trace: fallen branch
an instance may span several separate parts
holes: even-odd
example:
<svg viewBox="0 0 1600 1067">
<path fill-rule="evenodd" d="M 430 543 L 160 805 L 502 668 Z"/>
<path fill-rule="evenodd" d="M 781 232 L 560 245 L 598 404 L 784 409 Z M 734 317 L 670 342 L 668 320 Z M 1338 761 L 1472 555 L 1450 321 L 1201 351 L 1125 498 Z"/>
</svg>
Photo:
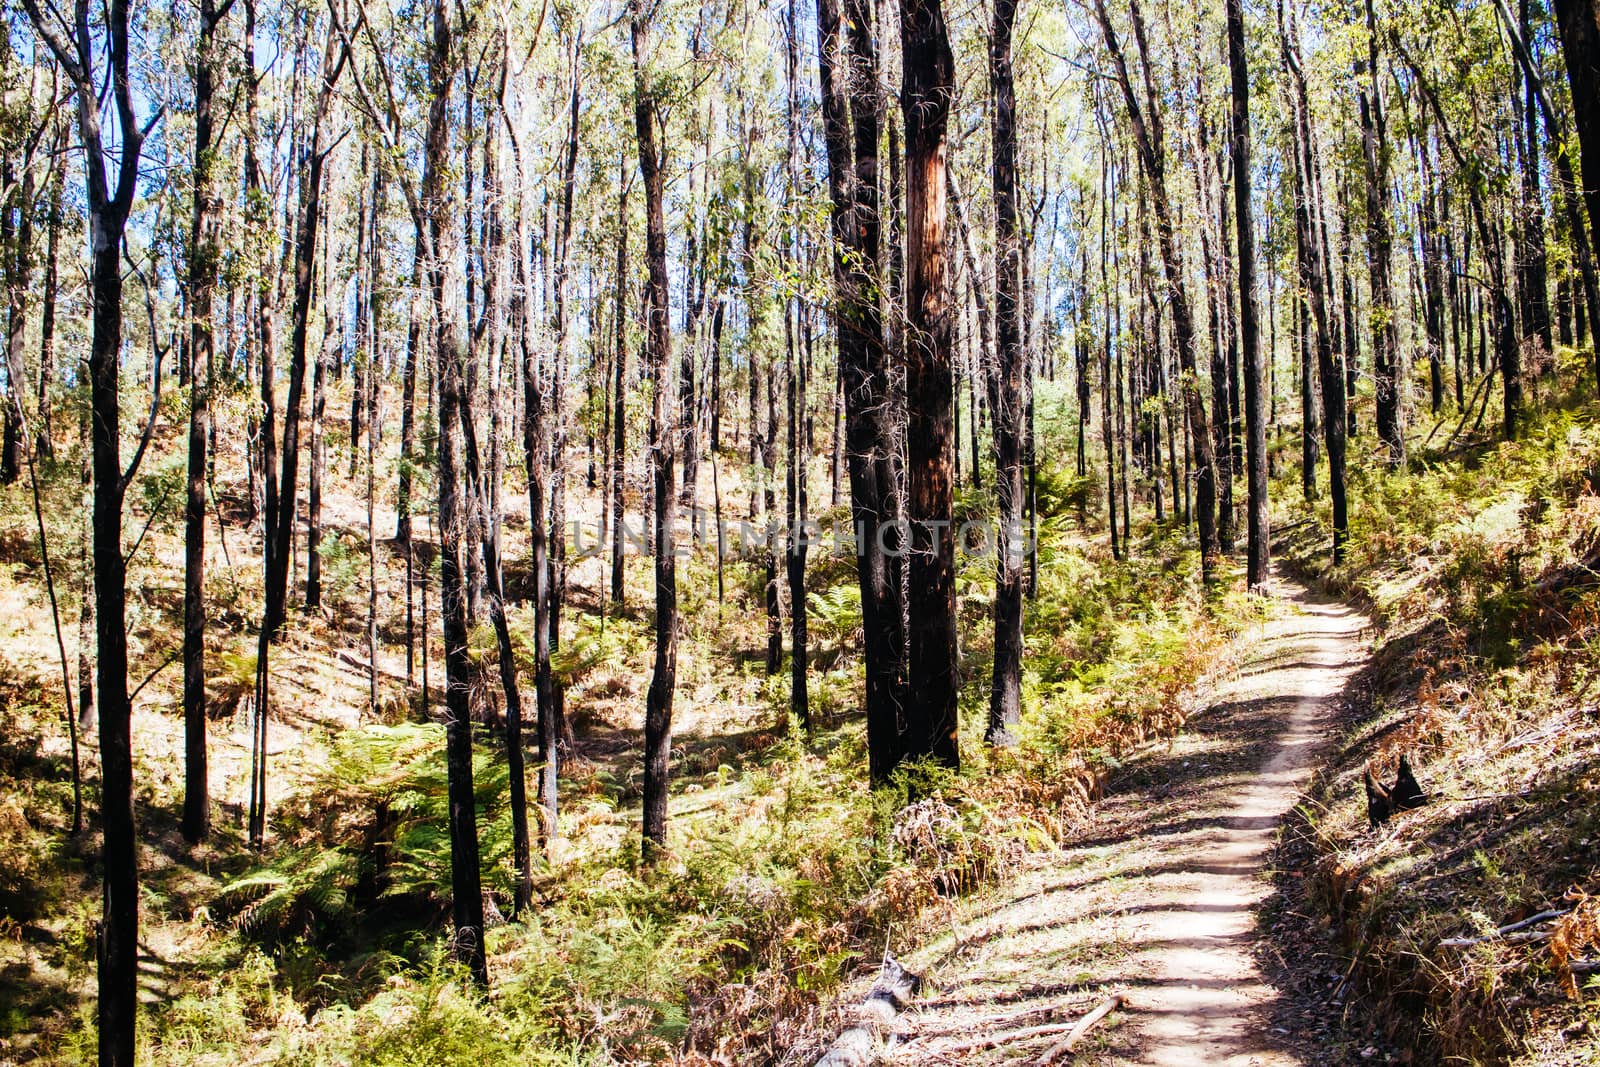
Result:
<svg viewBox="0 0 1600 1067">
<path fill-rule="evenodd" d="M 1527 931 L 1528 927 L 1568 914 L 1569 909 L 1546 910 L 1520 921 L 1500 927 L 1492 934 L 1475 938 L 1452 938 L 1442 939 L 1439 943 L 1440 948 L 1465 948 L 1492 941 L 1503 941 L 1507 943 L 1520 943 L 1543 940 L 1549 937 L 1550 931 Z"/>
<path fill-rule="evenodd" d="M 1073 1051 L 1078 1042 L 1105 1017 L 1125 1003 L 1126 999 L 1123 994 L 1115 994 L 1108 997 L 1078 1022 L 1064 1039 L 1052 1046 L 1035 1061 L 1035 1067 L 1048 1067 Z"/>
<path fill-rule="evenodd" d="M 1078 1024 L 1071 1022 L 1043 1024 L 1016 1030 L 997 1029 L 988 1034 L 955 1044 L 944 1045 L 930 1051 L 942 1056 L 983 1050 L 1002 1045 L 1012 1045 L 1041 1037 L 1053 1036 L 1074 1030 Z"/>
<path fill-rule="evenodd" d="M 371 673 L 374 669 L 370 662 L 355 655 L 344 649 L 338 649 L 334 654 L 336 661 L 363 672 Z M 405 677 L 387 668 L 380 666 L 375 669 L 378 675 L 393 682 L 406 683 Z"/>
<path fill-rule="evenodd" d="M 858 1008 L 856 1024 L 842 1032 L 814 1067 L 869 1067 L 877 1061 L 884 1047 L 886 1032 L 896 1016 L 921 989 L 922 977 L 904 969 L 896 959 L 886 954 L 877 980 Z"/>
</svg>

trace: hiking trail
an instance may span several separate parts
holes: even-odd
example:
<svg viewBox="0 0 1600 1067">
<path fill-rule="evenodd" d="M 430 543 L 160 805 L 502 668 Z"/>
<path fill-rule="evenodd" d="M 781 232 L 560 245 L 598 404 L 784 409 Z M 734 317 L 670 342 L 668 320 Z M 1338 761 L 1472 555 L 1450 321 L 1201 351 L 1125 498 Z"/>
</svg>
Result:
<svg viewBox="0 0 1600 1067">
<path fill-rule="evenodd" d="M 1302 1063 L 1289 1033 L 1271 1022 L 1277 992 L 1261 971 L 1257 908 L 1271 891 L 1264 871 L 1282 816 L 1291 809 L 1319 754 L 1334 700 L 1366 658 L 1366 618 L 1348 605 L 1315 595 L 1298 582 L 1278 575 L 1270 587 L 1279 604 L 1274 616 L 1239 635 L 1235 667 L 1218 680 L 1176 737 L 1147 747 L 1114 774 L 1090 824 L 1062 850 L 1037 856 L 1029 870 L 951 914 L 951 932 L 903 958 L 907 966 L 926 975 L 931 985 L 896 1024 L 902 1039 L 886 1053 L 886 1064 L 1030 1064 L 1061 1039 L 1076 1020 L 1112 994 L 1125 994 L 1125 1004 L 1060 1062 L 1273 1067 Z"/>
</svg>

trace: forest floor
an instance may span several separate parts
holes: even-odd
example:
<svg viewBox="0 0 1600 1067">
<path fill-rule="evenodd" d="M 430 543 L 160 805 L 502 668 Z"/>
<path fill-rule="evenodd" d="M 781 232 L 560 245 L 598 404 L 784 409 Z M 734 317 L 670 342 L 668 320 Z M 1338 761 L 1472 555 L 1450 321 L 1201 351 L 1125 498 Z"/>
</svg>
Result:
<svg viewBox="0 0 1600 1067">
<path fill-rule="evenodd" d="M 1036 855 L 1028 871 L 993 892 L 952 908 L 949 934 L 905 956 L 903 963 L 930 979 L 930 988 L 899 1022 L 901 1037 L 887 1058 L 892 1063 L 1031 1063 L 1064 1036 L 1078 1018 L 1111 995 L 1124 995 L 1124 1005 L 1080 1046 L 1078 1063 L 1277 1065 L 1327 1061 L 1331 1051 L 1315 1020 L 1321 1012 L 1290 1003 L 1269 976 L 1283 963 L 1258 919 L 1273 886 L 1267 876 L 1281 818 L 1292 809 L 1325 741 L 1332 708 L 1348 680 L 1367 660 L 1366 617 L 1345 604 L 1320 597 L 1281 575 L 1273 581 L 1280 609 L 1239 636 L 1235 667 L 1198 700 L 1199 709 L 1175 738 L 1149 746 L 1114 773 L 1089 825 L 1061 851 Z"/>
</svg>

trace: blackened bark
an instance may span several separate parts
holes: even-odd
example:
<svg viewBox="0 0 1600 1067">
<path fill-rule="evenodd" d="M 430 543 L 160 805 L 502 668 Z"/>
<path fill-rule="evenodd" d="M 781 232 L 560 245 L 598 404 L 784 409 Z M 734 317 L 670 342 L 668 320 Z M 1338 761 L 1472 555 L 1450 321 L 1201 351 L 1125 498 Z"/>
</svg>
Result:
<svg viewBox="0 0 1600 1067">
<path fill-rule="evenodd" d="M 429 98 L 421 205 L 428 236 L 428 282 L 434 306 L 434 351 L 439 410 L 437 461 L 442 613 L 446 669 L 446 745 L 454 955 L 481 987 L 488 981 L 483 939 L 484 921 L 472 764 L 472 739 L 469 690 L 474 674 L 467 648 L 467 603 L 463 537 L 467 518 L 460 486 L 462 365 L 466 325 L 448 279 L 448 250 L 451 246 L 452 204 L 447 185 L 450 145 L 449 97 L 455 62 L 452 27 L 443 0 L 436 0 L 431 12 L 431 45 L 427 70 Z"/>
<path fill-rule="evenodd" d="M 1573 105 L 1573 118 L 1581 151 L 1582 197 L 1588 213 L 1588 227 L 1583 226 L 1582 212 L 1573 209 L 1574 233 L 1584 274 L 1591 331 L 1600 332 L 1596 317 L 1600 302 L 1592 255 L 1600 253 L 1600 7 L 1595 0 L 1554 0 Z M 1575 190 L 1569 149 L 1558 153 L 1558 162 L 1564 166 L 1563 185 Z M 1600 346 L 1596 346 L 1596 370 L 1600 374 Z"/>
<path fill-rule="evenodd" d="M 1314 221 L 1323 214 L 1316 198 L 1315 159 L 1312 147 L 1308 93 L 1297 61 L 1286 39 L 1285 51 L 1295 83 L 1295 164 L 1294 173 L 1296 234 L 1301 286 L 1306 294 L 1301 313 L 1310 317 L 1305 327 L 1315 351 L 1322 398 L 1322 424 L 1329 464 L 1329 482 L 1333 524 L 1332 557 L 1335 564 L 1341 562 L 1348 531 L 1348 521 L 1345 480 L 1345 380 L 1336 360 L 1329 306 L 1326 263 L 1327 250 L 1322 229 Z M 1309 379 L 1304 386 L 1303 397 L 1310 397 Z"/>
<path fill-rule="evenodd" d="M 22 466 L 22 442 L 25 418 L 23 395 L 25 377 L 23 369 L 32 261 L 32 237 L 35 192 L 34 173 L 30 166 L 18 182 L 10 164 L 7 160 L 0 177 L 11 189 L 10 202 L 0 205 L 0 247 L 4 248 L 8 314 L 4 359 L 6 384 L 3 417 L 3 441 L 0 445 L 0 484 L 13 484 L 19 476 Z"/>
<path fill-rule="evenodd" d="M 412 283 L 419 291 L 409 306 L 407 337 L 401 386 L 401 433 L 397 485 L 397 539 L 406 547 L 408 562 L 408 579 L 411 566 L 413 477 L 416 464 L 415 402 L 418 367 L 422 361 L 426 334 L 423 328 L 428 315 L 426 294 L 420 291 L 425 287 L 424 270 L 424 232 L 419 228 L 414 232 Z"/>
<path fill-rule="evenodd" d="M 791 662 L 790 666 L 791 712 L 809 736 L 811 729 L 808 688 L 807 615 L 805 576 L 808 548 L 803 527 L 808 518 L 808 446 L 804 429 L 807 418 L 806 384 L 808 360 L 799 358 L 796 350 L 795 319 L 797 304 L 809 350 L 810 333 L 809 308 L 785 294 L 784 303 L 787 403 L 786 521 L 786 572 L 790 605 Z M 798 39 L 795 0 L 788 0 L 786 45 L 788 153 L 786 163 L 786 198 L 792 202 L 799 189 Z M 791 270 L 798 270 L 798 232 L 791 230 L 785 251 Z"/>
<path fill-rule="evenodd" d="M 666 395 L 670 365 L 670 346 L 663 157 L 657 145 L 658 109 L 648 15 L 643 0 L 635 0 L 630 13 L 635 95 L 634 119 L 640 168 L 645 194 L 647 222 L 646 361 L 652 380 L 649 450 L 652 458 L 654 518 L 655 620 L 655 657 L 646 706 L 642 843 L 647 858 L 665 848 L 670 772 L 671 722 L 676 670 L 677 641 L 676 547 L 673 541 L 674 520 L 672 412 Z"/>
<path fill-rule="evenodd" d="M 1231 87 L 1231 147 L 1234 175 L 1235 220 L 1237 231 L 1239 342 L 1242 360 L 1246 449 L 1248 538 L 1247 549 L 1247 586 L 1253 590 L 1262 588 L 1270 571 L 1270 541 L 1266 425 L 1263 391 L 1264 377 L 1259 331 L 1253 217 L 1248 64 L 1242 0 L 1225 0 Z"/>
<path fill-rule="evenodd" d="M 98 969 L 97 1017 L 100 1067 L 133 1067 L 137 1011 L 138 879 L 132 788 L 132 754 L 125 616 L 125 563 L 121 534 L 123 500 L 134 470 L 123 471 L 120 456 L 119 360 L 122 338 L 122 255 L 125 226 L 135 195 L 144 131 L 135 114 L 129 78 L 129 12 L 126 0 L 109 0 L 104 10 L 102 34 L 109 70 L 96 72 L 91 58 L 101 53 L 84 17 L 77 20 L 69 42 L 58 23 L 41 13 L 37 0 L 25 0 L 28 17 L 66 75 L 76 99 L 80 138 L 87 159 L 116 159 L 114 187 L 100 165 L 85 168 L 92 263 L 89 281 L 92 312 L 89 382 L 92 426 L 93 534 L 100 739 L 103 906 L 96 946 Z M 114 158 L 106 155 L 99 87 L 109 81 L 118 143 Z"/>
<path fill-rule="evenodd" d="M 807 419 L 807 370 L 805 361 L 796 359 L 791 334 L 788 373 L 788 439 L 789 453 L 787 494 L 788 528 L 786 563 L 790 603 L 791 671 L 791 708 L 804 729 L 811 730 L 808 686 L 808 628 L 805 578 L 808 550 L 805 529 L 808 518 L 808 453 L 802 429 Z M 799 311 L 803 330 L 808 336 L 811 328 L 808 308 L 802 305 Z"/>
<path fill-rule="evenodd" d="M 529 513 L 530 560 L 533 580 L 534 626 L 534 666 L 539 768 L 536 795 L 541 817 L 540 840 L 547 846 L 554 842 L 558 813 L 559 729 L 553 709 L 548 620 L 549 568 L 545 514 L 545 451 L 548 439 L 545 426 L 544 391 L 539 376 L 539 362 L 535 349 L 532 321 L 530 246 L 525 208 L 519 205 L 514 214 L 515 314 L 523 398 L 522 445 L 526 472 Z M 518 134 L 506 111 L 501 110 L 513 154 L 514 173 L 523 175 L 523 154 Z M 526 904 L 522 893 L 529 888 L 519 876 L 518 909 Z M 497 600 L 504 596 L 503 577 Z M 520 740 L 520 721 L 515 729 Z"/>
<path fill-rule="evenodd" d="M 954 63 L 940 0 L 906 0 L 902 5 L 901 36 L 904 75 L 901 101 L 905 140 L 906 180 L 906 332 L 904 360 L 906 416 L 906 513 L 910 528 L 909 563 L 906 590 L 908 611 L 906 717 L 908 758 L 929 757 L 950 767 L 959 766 L 957 707 L 958 676 L 954 560 L 951 402 L 953 394 L 951 307 L 947 266 L 946 127 L 954 93 Z"/>
<path fill-rule="evenodd" d="M 1549 303 L 1545 227 L 1540 171 L 1538 83 L 1531 68 L 1523 68 L 1522 73 L 1523 99 L 1521 103 L 1521 184 L 1522 203 L 1518 231 L 1521 254 L 1518 258 L 1518 293 L 1521 306 L 1524 336 L 1537 338 L 1545 354 L 1552 350 L 1552 335 Z M 1521 0 L 1519 6 L 1521 38 L 1526 41 L 1532 35 L 1530 0 Z"/>
<path fill-rule="evenodd" d="M 1210 581 L 1218 552 L 1216 521 L 1216 474 L 1209 420 L 1199 386 L 1193 317 L 1186 287 L 1182 253 L 1176 237 L 1175 218 L 1167 194 L 1164 165 L 1164 137 L 1160 111 L 1149 82 L 1149 64 L 1142 19 L 1136 0 L 1131 5 L 1134 32 L 1146 81 L 1146 107 L 1140 107 L 1122 50 L 1102 0 L 1096 0 L 1096 10 L 1123 94 L 1156 215 L 1158 245 L 1161 251 L 1172 311 L 1174 338 L 1182 375 L 1181 387 L 1193 446 L 1196 481 L 1196 505 L 1204 579 Z"/>
<path fill-rule="evenodd" d="M 768 521 L 769 533 L 765 538 L 765 603 L 767 626 L 766 672 L 770 675 L 777 674 L 781 668 L 782 650 L 781 600 L 778 576 L 778 551 L 775 538 L 769 535 L 776 514 L 775 477 L 777 454 L 776 448 L 778 430 L 776 357 L 766 365 L 766 427 L 760 450 L 762 466 L 760 472 L 763 517 Z"/>
<path fill-rule="evenodd" d="M 888 554 L 898 547 L 892 525 L 898 517 L 891 457 L 888 351 L 879 297 L 881 241 L 878 175 L 878 137 L 881 121 L 870 6 L 860 0 L 850 0 L 848 46 L 836 0 L 817 0 L 820 81 L 834 249 L 837 343 L 845 422 L 843 449 L 850 487 L 858 580 L 862 593 L 869 769 L 874 783 L 884 782 L 904 756 L 901 718 L 904 678 L 904 618 L 899 561 Z"/>
<path fill-rule="evenodd" d="M 623 607 L 625 595 L 624 527 L 625 523 L 626 371 L 627 367 L 627 248 L 629 183 L 624 173 L 619 175 L 619 194 L 616 269 L 614 372 L 612 430 L 612 551 L 610 581 L 610 599 L 612 610 Z"/>
<path fill-rule="evenodd" d="M 493 525 L 486 522 L 480 530 L 479 548 L 489 595 L 488 612 L 496 634 L 498 667 L 506 706 L 504 736 L 507 758 L 513 835 L 512 855 L 516 879 L 512 916 L 520 915 L 530 905 L 532 889 L 531 845 L 527 814 L 525 766 L 521 732 L 523 713 L 514 648 L 506 615 L 502 564 Z M 458 397 L 455 404 L 465 447 L 463 455 L 468 486 L 482 511 L 489 513 L 490 485 L 486 479 L 472 417 L 463 397 Z M 553 819 L 548 834 L 554 836 Z"/>
<path fill-rule="evenodd" d="M 48 182 L 46 227 L 47 231 L 41 313 L 40 348 L 37 389 L 37 422 L 34 455 L 48 460 L 54 456 L 52 395 L 55 375 L 55 328 L 58 294 L 58 272 L 59 240 L 63 219 L 63 194 L 65 162 L 59 159 L 52 162 Z"/>
<path fill-rule="evenodd" d="M 1380 440 L 1387 448 L 1390 467 L 1405 467 L 1403 374 L 1396 321 L 1397 312 L 1392 283 L 1392 226 L 1390 216 L 1390 151 L 1382 99 L 1378 32 L 1373 3 L 1365 0 L 1365 15 L 1368 46 L 1365 58 L 1356 60 L 1356 77 L 1366 76 L 1359 90 L 1359 113 L 1365 171 L 1368 263 L 1371 298 L 1370 312 L 1375 390 L 1376 428 Z"/>
<path fill-rule="evenodd" d="M 1023 365 L 1021 281 L 1023 252 L 1018 217 L 1016 103 L 1012 69 L 1012 36 L 1017 0 L 995 0 L 989 57 L 992 94 L 992 168 L 996 218 L 995 239 L 997 365 L 993 369 L 992 407 L 999 528 L 997 532 L 994 658 L 987 738 L 993 744 L 1009 744 L 1021 718 L 1021 664 L 1024 653 L 1022 528 L 1023 484 Z"/>
<path fill-rule="evenodd" d="M 550 574 L 547 538 L 545 481 L 547 440 L 544 391 L 538 375 L 538 364 L 526 302 L 519 331 L 524 405 L 523 450 L 528 479 L 530 553 L 533 576 L 535 671 L 535 692 L 538 715 L 538 754 L 541 766 L 537 791 L 542 816 L 541 839 L 548 843 L 554 837 L 558 808 L 559 729 L 553 709 L 553 679 L 550 661 L 549 629 Z M 518 277 L 524 292 L 528 292 L 526 256 L 519 250 L 528 245 L 519 220 Z"/>
<path fill-rule="evenodd" d="M 1211 352 L 1212 440 L 1217 490 L 1217 533 L 1219 549 L 1223 554 L 1231 554 L 1235 547 L 1232 446 L 1229 436 L 1229 386 L 1223 306 L 1232 302 L 1224 288 L 1227 281 L 1215 265 L 1225 258 L 1226 238 L 1226 210 L 1217 213 L 1217 238 L 1221 252 L 1210 251 L 1207 247 L 1211 243 L 1210 199 L 1206 176 L 1209 169 L 1205 163 L 1211 157 L 1209 124 L 1202 114 L 1199 123 L 1199 157 L 1194 168 L 1202 212 L 1200 226 L 1202 239 L 1203 271 L 1207 286 L 1208 326 Z M 1197 93 L 1197 99 L 1203 109 L 1204 98 Z"/>
<path fill-rule="evenodd" d="M 213 292 L 218 270 L 216 176 L 218 157 L 213 141 L 213 92 L 219 17 L 213 0 L 200 0 L 200 22 L 195 58 L 194 197 L 189 264 L 191 378 L 187 446 L 184 577 L 183 697 L 185 721 L 185 790 L 181 832 L 191 844 L 205 839 L 209 831 L 206 734 L 204 557 L 206 505 L 205 496 L 210 387 L 214 360 Z"/>
<path fill-rule="evenodd" d="M 333 344 L 334 326 L 332 310 L 326 306 L 326 295 L 324 295 L 325 312 L 323 341 L 313 365 L 311 404 L 308 440 L 310 456 L 307 505 L 305 611 L 314 612 L 322 607 L 321 555 L 322 528 L 321 523 L 322 488 L 326 469 L 326 447 L 324 433 L 326 414 L 326 383 Z M 324 255 L 324 269 L 328 265 Z"/>
<path fill-rule="evenodd" d="M 572 65 L 569 99 L 569 123 L 568 138 L 562 161 L 563 168 L 553 278 L 556 345 L 554 355 L 552 402 L 554 422 L 550 451 L 550 505 L 548 642 L 552 654 L 559 649 L 561 619 L 567 585 L 566 542 L 566 457 L 568 442 L 568 422 L 565 416 L 565 386 L 570 361 L 569 290 L 571 234 L 579 131 L 582 40 L 580 34 L 572 43 Z M 565 714 L 564 687 L 553 676 L 549 686 L 549 709 L 560 745 L 571 745 L 574 739 Z"/>
<path fill-rule="evenodd" d="M 1421 137 L 1418 149 L 1421 166 L 1422 184 L 1419 208 L 1419 236 L 1423 268 L 1423 315 L 1430 382 L 1430 411 L 1436 415 L 1441 411 L 1444 399 L 1444 370 L 1443 365 L 1445 341 L 1444 303 L 1445 295 L 1434 178 L 1426 138 Z"/>
</svg>

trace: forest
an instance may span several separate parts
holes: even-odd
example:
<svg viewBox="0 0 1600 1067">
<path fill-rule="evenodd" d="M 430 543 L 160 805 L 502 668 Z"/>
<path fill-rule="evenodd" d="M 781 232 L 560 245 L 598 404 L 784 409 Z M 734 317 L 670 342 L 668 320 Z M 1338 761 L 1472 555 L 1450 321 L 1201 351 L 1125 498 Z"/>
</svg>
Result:
<svg viewBox="0 0 1600 1067">
<path fill-rule="evenodd" d="M 200 1065 L 1002 1064 L 1593 1064 L 1600 1054 L 1600 395 L 1600 5 L 1594 0 L 971 0 L 288 0 L 0 0 L 0 426 L 0 1064 Z"/>
</svg>

